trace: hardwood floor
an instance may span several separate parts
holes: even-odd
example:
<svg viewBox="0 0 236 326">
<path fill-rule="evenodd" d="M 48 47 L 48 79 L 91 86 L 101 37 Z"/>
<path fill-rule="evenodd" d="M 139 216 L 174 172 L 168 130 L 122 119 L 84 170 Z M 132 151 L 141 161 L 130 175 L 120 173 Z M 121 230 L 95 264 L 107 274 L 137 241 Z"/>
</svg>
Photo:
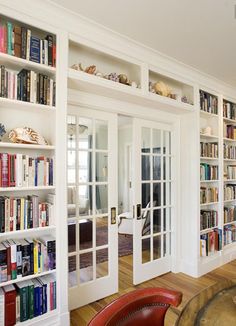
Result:
<svg viewBox="0 0 236 326">
<path fill-rule="evenodd" d="M 180 291 L 183 293 L 183 300 L 181 304 L 178 308 L 170 308 L 167 313 L 165 321 L 165 326 L 173 326 L 180 312 L 189 300 L 198 293 L 204 289 L 225 279 L 229 279 L 236 278 L 236 260 L 229 263 L 197 279 L 193 278 L 182 273 L 175 274 L 171 272 L 136 286 L 133 286 L 132 281 L 132 256 L 119 257 L 119 293 L 100 300 L 75 310 L 71 312 L 71 326 L 86 326 L 92 317 L 105 305 L 114 299 L 123 294 L 133 290 L 136 288 L 155 287 L 161 287 L 168 288 Z"/>
</svg>

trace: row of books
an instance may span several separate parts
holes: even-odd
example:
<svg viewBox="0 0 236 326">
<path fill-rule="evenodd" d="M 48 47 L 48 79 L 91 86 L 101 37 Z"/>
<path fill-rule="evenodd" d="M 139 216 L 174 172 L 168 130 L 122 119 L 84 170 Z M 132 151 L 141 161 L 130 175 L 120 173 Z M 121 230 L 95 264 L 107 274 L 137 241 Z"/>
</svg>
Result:
<svg viewBox="0 0 236 326">
<path fill-rule="evenodd" d="M 231 200 L 236 199 L 236 184 L 228 184 L 224 186 L 224 198 L 225 202 L 227 200 Z"/>
<path fill-rule="evenodd" d="M 17 323 L 32 319 L 39 316 L 51 311 L 55 310 L 57 307 L 57 299 L 56 280 L 55 275 L 50 274 L 37 278 L 30 280 L 24 281 L 9 285 L 0 288 L 0 325 L 5 326 L 12 326 Z"/>
<path fill-rule="evenodd" d="M 218 114 L 218 101 L 217 97 L 208 93 L 203 91 L 204 90 L 200 90 L 200 109 L 203 111 L 213 114 Z"/>
<path fill-rule="evenodd" d="M 224 123 L 223 132 L 224 137 L 230 139 L 236 140 L 236 126 L 234 125 L 228 125 Z"/>
<path fill-rule="evenodd" d="M 220 251 L 222 248 L 222 230 L 220 229 L 214 229 L 214 230 L 200 236 L 200 256 L 203 257 L 212 255 L 216 252 L 214 251 Z"/>
<path fill-rule="evenodd" d="M 0 70 L 0 77 L 1 75 L 0 84 L 0 97 L 34 103 L 45 105 L 55 106 L 56 90 L 56 84 L 53 79 L 46 75 L 34 72 L 33 70 L 22 69 L 19 73 L 6 69 L 5 66 L 1 65 Z"/>
<path fill-rule="evenodd" d="M 11 22 L 1 19 L 0 24 L 0 52 L 15 56 L 24 59 L 54 67 L 56 66 L 56 45 L 51 34 L 49 34 L 43 39 L 33 35 L 31 29 L 14 24 Z"/>
<path fill-rule="evenodd" d="M 210 203 L 214 202 L 218 202 L 218 188 L 214 187 L 200 187 L 200 204 Z"/>
<path fill-rule="evenodd" d="M 200 166 L 200 179 L 201 181 L 208 180 L 217 180 L 218 178 L 218 166 L 212 165 L 205 163 L 201 163 Z"/>
<path fill-rule="evenodd" d="M 226 167 L 225 165 L 224 173 L 226 177 L 226 179 L 236 179 L 236 165 L 227 165 Z"/>
<path fill-rule="evenodd" d="M 200 153 L 201 157 L 205 157 L 218 158 L 218 143 L 214 142 L 216 143 L 211 142 L 209 143 L 204 142 L 200 142 Z"/>
<path fill-rule="evenodd" d="M 0 153 L 0 187 L 20 187 L 43 186 L 53 186 L 53 159 L 42 156 L 33 158 L 28 156 L 30 155 L 18 154 Z"/>
<path fill-rule="evenodd" d="M 236 241 L 236 225 L 231 224 L 233 225 L 228 225 L 224 227 L 224 245 L 227 245 L 232 243 Z"/>
<path fill-rule="evenodd" d="M 223 154 L 225 159 L 236 159 L 236 146 L 228 145 L 229 144 L 224 144 L 223 147 Z"/>
<path fill-rule="evenodd" d="M 215 227 L 218 225 L 218 212 L 213 210 L 201 210 L 200 213 L 200 230 L 202 230 Z"/>
<path fill-rule="evenodd" d="M 46 200 L 47 201 L 40 201 L 39 197 L 35 195 L 24 197 L 14 197 L 0 196 L 0 233 L 10 232 L 13 231 L 30 229 L 40 227 L 45 227 L 51 225 L 55 225 L 54 217 L 55 215 L 54 211 L 55 203 L 55 194 L 48 194 Z"/>
<path fill-rule="evenodd" d="M 40 273 L 56 269 L 56 241 L 54 237 L 50 235 L 43 235 L 38 239 L 34 239 L 26 238 L 28 239 L 7 240 L 0 243 L 0 283 L 5 282 L 12 280 L 16 280 L 26 276 Z"/>
<path fill-rule="evenodd" d="M 236 104 L 229 102 L 224 100 L 223 103 L 223 117 L 234 120 L 236 120 Z"/>
<path fill-rule="evenodd" d="M 224 210 L 224 223 L 228 223 L 231 222 L 236 221 L 236 206 L 233 206 L 227 207 L 225 205 Z"/>
</svg>

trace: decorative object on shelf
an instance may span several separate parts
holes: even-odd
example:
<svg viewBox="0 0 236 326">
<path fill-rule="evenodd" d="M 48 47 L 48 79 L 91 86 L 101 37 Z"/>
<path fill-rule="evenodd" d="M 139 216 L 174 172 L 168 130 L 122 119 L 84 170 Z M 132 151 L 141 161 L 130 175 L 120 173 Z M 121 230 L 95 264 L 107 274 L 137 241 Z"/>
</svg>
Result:
<svg viewBox="0 0 236 326">
<path fill-rule="evenodd" d="M 201 129 L 201 134 L 206 135 L 210 135 L 208 136 L 212 135 L 212 128 L 209 126 L 206 127 Z"/>
<path fill-rule="evenodd" d="M 188 103 L 188 100 L 186 96 L 185 95 L 181 97 L 181 101 L 184 103 Z"/>
<path fill-rule="evenodd" d="M 94 65 L 90 65 L 92 66 L 89 66 L 85 68 L 85 72 L 89 74 L 95 74 L 96 70 L 96 66 Z"/>
<path fill-rule="evenodd" d="M 109 80 L 111 80 L 115 82 L 119 82 L 119 75 L 118 77 L 117 73 L 113 72 L 111 73 L 107 76 L 108 81 Z"/>
<path fill-rule="evenodd" d="M 154 89 L 157 94 L 167 97 L 170 97 L 171 95 L 171 90 L 169 86 L 164 83 L 165 82 L 159 81 L 161 82 L 156 82 L 153 86 Z"/>
<path fill-rule="evenodd" d="M 5 127 L 1 122 L 0 125 L 0 140 L 1 142 L 2 138 L 6 133 Z"/>
<path fill-rule="evenodd" d="M 123 84 L 129 85 L 130 81 L 129 83 L 128 77 L 124 74 L 121 74 L 117 77 L 119 77 L 119 82 Z"/>
<path fill-rule="evenodd" d="M 48 145 L 48 143 L 43 136 L 29 127 L 20 127 L 13 129 L 10 131 L 8 136 L 10 140 L 14 143 L 32 144 L 43 145 Z"/>
</svg>

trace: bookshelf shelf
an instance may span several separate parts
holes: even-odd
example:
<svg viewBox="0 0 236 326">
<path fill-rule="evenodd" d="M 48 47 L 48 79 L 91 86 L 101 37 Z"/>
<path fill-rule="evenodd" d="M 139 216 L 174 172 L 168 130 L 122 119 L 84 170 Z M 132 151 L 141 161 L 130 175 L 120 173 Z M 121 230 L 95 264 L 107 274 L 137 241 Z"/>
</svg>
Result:
<svg viewBox="0 0 236 326">
<path fill-rule="evenodd" d="M 26 236 L 30 235 L 32 233 L 37 233 L 48 232 L 52 231 L 56 229 L 56 226 L 48 226 L 44 227 L 41 227 L 28 229 L 22 230 L 13 231 L 2 233 L 0 233 L 0 242 L 2 238 L 11 238 L 15 236 L 19 236 L 19 235 L 23 237 Z"/>
<path fill-rule="evenodd" d="M 223 121 L 226 122 L 232 123 L 236 124 L 236 120 L 223 117 Z"/>
<path fill-rule="evenodd" d="M 210 161 L 208 160 L 217 161 L 218 159 L 219 158 L 208 157 L 200 157 L 201 160 L 204 160 L 207 161 L 205 160 Z"/>
<path fill-rule="evenodd" d="M 236 139 L 224 138 L 223 139 L 224 141 L 231 142 L 236 142 Z"/>
<path fill-rule="evenodd" d="M 21 278 L 16 279 L 5 282 L 0 283 L 0 287 L 2 287 L 8 285 L 13 284 L 17 282 L 20 282 L 32 279 L 33 278 L 41 277 L 42 276 L 52 274 L 56 272 L 56 268 L 55 270 L 52 270 L 44 272 L 31 275 L 26 276 Z"/>
<path fill-rule="evenodd" d="M 236 201 L 236 199 L 231 199 L 227 200 L 224 200 L 224 203 L 228 203 Z"/>
<path fill-rule="evenodd" d="M 228 244 L 223 245 L 223 248 L 224 250 L 229 249 L 235 246 L 236 245 L 236 241 L 234 241 Z"/>
<path fill-rule="evenodd" d="M 215 183 L 219 182 L 219 180 L 200 180 L 201 183 Z"/>
<path fill-rule="evenodd" d="M 220 203 L 218 202 L 211 202 L 207 203 L 204 203 L 200 204 L 201 207 L 213 205 L 216 205 Z"/>
<path fill-rule="evenodd" d="M 22 109 L 31 111 L 32 110 L 36 110 L 47 113 L 50 112 L 55 112 L 57 107 L 45 105 L 34 103 L 24 101 L 16 100 L 0 97 L 0 107 L 5 109 L 6 108 L 15 108 L 13 109 L 19 108 L 21 111 Z"/>
<path fill-rule="evenodd" d="M 224 159 L 225 162 L 236 162 L 236 159 Z"/>
<path fill-rule="evenodd" d="M 211 232 L 213 230 L 218 228 L 218 226 L 213 226 L 215 227 L 208 228 L 200 231 L 200 234 L 205 234 Z"/>
<path fill-rule="evenodd" d="M 8 187 L 4 188 L 0 187 L 0 192 L 11 192 L 28 191 L 33 191 L 50 190 L 55 190 L 55 186 L 40 186 L 36 187 L 36 186 L 34 187 Z"/>
<path fill-rule="evenodd" d="M 223 181 L 226 183 L 229 182 L 236 182 L 236 179 L 228 179 Z"/>
<path fill-rule="evenodd" d="M 55 146 L 47 145 L 42 145 L 26 144 L 22 144 L 6 142 L 0 142 L 0 148 L 9 148 L 24 149 L 28 149 L 35 150 L 33 149 L 42 150 L 55 150 Z"/>
<path fill-rule="evenodd" d="M 236 222 L 236 221 L 232 221 L 230 222 L 224 223 L 224 226 L 231 225 L 231 224 L 235 224 Z"/>
<path fill-rule="evenodd" d="M 200 133 L 200 136 L 201 138 L 214 139 L 218 141 L 219 137 L 215 135 L 209 135 Z"/>
<path fill-rule="evenodd" d="M 53 310 L 53 311 L 48 312 L 44 314 L 33 318 L 33 319 L 22 322 L 17 322 L 16 325 L 23 326 L 27 326 L 38 325 L 43 323 L 43 325 L 47 325 L 44 323 L 47 323 L 49 319 L 54 317 L 54 318 L 58 316 L 58 312 L 57 310 Z"/>
<path fill-rule="evenodd" d="M 56 68 L 43 64 L 41 64 L 14 56 L 4 53 L 0 52 L 0 58 L 1 64 L 5 65 L 9 68 L 10 68 L 14 70 L 27 69 L 31 69 L 37 72 L 49 74 L 49 75 L 54 76 L 56 73 Z"/>
<path fill-rule="evenodd" d="M 200 109 L 200 113 L 202 116 L 209 117 L 217 118 L 220 117 L 216 114 L 211 113 L 204 111 Z"/>
</svg>

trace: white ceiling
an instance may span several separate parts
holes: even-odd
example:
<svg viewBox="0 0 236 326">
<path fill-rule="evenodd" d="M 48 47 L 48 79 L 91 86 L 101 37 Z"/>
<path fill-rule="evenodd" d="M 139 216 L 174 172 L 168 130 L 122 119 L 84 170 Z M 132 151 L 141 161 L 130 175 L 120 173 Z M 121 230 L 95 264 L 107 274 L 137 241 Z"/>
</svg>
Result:
<svg viewBox="0 0 236 326">
<path fill-rule="evenodd" d="M 97 1 L 91 0 L 54 0 L 53 2 L 90 19 L 130 38 L 178 60 L 236 87 L 236 24 L 235 11 L 236 0 L 101 0 Z"/>
</svg>

